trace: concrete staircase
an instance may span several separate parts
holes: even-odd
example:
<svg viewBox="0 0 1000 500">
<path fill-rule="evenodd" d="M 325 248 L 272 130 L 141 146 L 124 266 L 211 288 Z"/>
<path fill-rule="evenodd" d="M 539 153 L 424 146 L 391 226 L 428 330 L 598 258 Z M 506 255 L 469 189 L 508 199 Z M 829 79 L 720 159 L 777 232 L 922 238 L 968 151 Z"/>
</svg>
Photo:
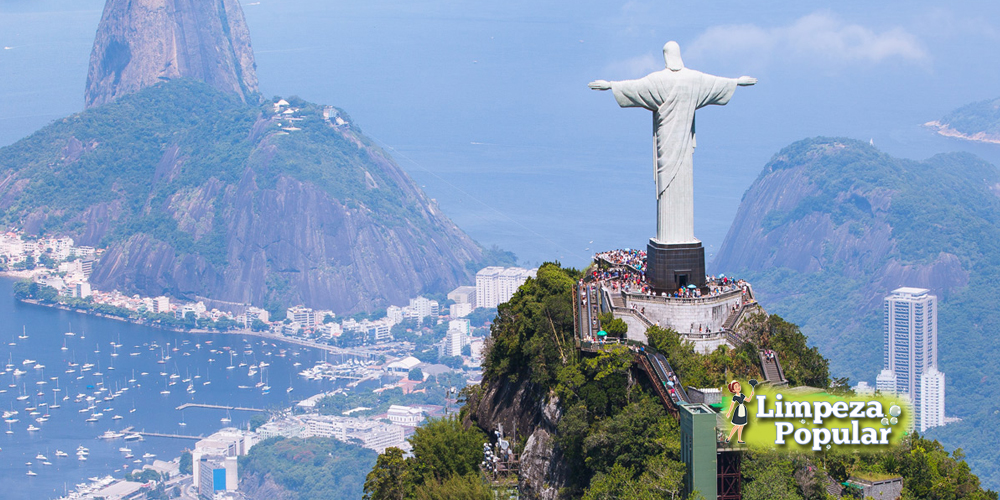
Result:
<svg viewBox="0 0 1000 500">
<path fill-rule="evenodd" d="M 762 349 L 758 354 L 761 362 L 761 366 L 764 374 L 765 380 L 774 386 L 787 385 L 787 380 L 784 376 L 780 363 L 778 353 L 775 353 L 773 359 L 769 358 Z"/>
</svg>

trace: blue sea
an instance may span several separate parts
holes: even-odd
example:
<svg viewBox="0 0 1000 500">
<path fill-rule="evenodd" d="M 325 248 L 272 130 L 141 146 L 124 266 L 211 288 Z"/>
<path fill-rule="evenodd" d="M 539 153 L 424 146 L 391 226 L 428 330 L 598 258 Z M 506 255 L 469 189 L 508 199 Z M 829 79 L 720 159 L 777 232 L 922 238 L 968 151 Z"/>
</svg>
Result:
<svg viewBox="0 0 1000 500">
<path fill-rule="evenodd" d="M 168 461 L 194 445 L 194 439 L 147 437 L 144 441 L 102 440 L 97 437 L 108 431 L 133 430 L 187 436 L 207 435 L 225 426 L 245 427 L 254 412 L 198 408 L 175 409 L 182 404 L 193 403 L 261 409 L 280 409 L 316 393 L 334 388 L 332 381 L 306 381 L 296 373 L 324 358 L 323 353 L 293 345 L 234 335 L 183 334 L 14 301 L 11 280 L 0 279 L 0 368 L 9 363 L 12 368 L 0 376 L 0 411 L 18 411 L 0 435 L 0 480 L 5 487 L 3 498 L 18 499 L 54 498 L 90 477 L 111 474 L 117 477 L 153 459 L 141 460 L 147 452 Z M 89 459 L 81 463 L 75 454 L 79 445 L 90 449 Z M 249 366 L 263 363 L 267 365 L 250 377 Z M 129 447 L 134 458 L 126 460 L 119 447 Z M 122 395 L 109 401 L 104 398 L 120 390 Z M 96 413 L 103 413 L 96 422 L 85 422 Z M 56 450 L 66 452 L 70 457 L 56 458 Z M 262 382 L 271 388 L 267 394 L 257 384 Z M 37 455 L 42 454 L 52 465 L 44 465 Z M 26 408 L 35 408 L 38 415 L 30 415 Z M 13 369 L 27 372 L 15 377 Z M 30 424 L 40 430 L 27 431 Z M 27 477 L 28 469 L 38 476 Z"/>
</svg>

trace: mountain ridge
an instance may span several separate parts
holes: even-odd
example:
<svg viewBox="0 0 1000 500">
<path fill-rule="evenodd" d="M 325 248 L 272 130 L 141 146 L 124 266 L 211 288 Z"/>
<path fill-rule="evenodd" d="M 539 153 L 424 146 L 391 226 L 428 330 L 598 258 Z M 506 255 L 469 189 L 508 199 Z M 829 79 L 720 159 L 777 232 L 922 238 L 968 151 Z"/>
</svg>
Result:
<svg viewBox="0 0 1000 500">
<path fill-rule="evenodd" d="M 73 236 L 79 244 L 108 247 L 90 278 L 97 288 L 182 298 L 208 296 L 221 301 L 267 305 L 303 303 L 340 312 L 368 311 L 405 301 L 420 293 L 439 293 L 472 279 L 470 268 L 483 259 L 483 250 L 456 227 L 386 154 L 361 134 L 342 111 L 289 97 L 290 105 L 249 107 L 237 98 L 195 80 L 179 79 L 161 83 L 56 122 L 0 151 L 0 206 L 5 224 L 20 226 L 29 234 L 58 233 Z"/>
<path fill-rule="evenodd" d="M 1000 478 L 993 465 L 999 454 L 978 437 L 990 426 L 994 405 L 981 406 L 986 393 L 982 384 L 995 374 L 1000 353 L 992 340 L 1000 331 L 1000 323 L 991 312 L 1000 298 L 1000 212 L 1000 172 L 991 164 L 968 153 L 939 154 L 922 161 L 894 158 L 859 140 L 821 137 L 795 142 L 774 156 L 744 196 L 732 227 L 713 265 L 713 270 L 752 280 L 756 296 L 767 309 L 802 326 L 813 344 L 830 358 L 832 372 L 871 383 L 882 366 L 882 298 L 899 286 L 926 287 L 939 297 L 939 367 L 947 376 L 947 416 L 963 417 L 963 421 L 927 432 L 951 448 L 961 448 L 985 486 L 997 488 Z"/>
</svg>

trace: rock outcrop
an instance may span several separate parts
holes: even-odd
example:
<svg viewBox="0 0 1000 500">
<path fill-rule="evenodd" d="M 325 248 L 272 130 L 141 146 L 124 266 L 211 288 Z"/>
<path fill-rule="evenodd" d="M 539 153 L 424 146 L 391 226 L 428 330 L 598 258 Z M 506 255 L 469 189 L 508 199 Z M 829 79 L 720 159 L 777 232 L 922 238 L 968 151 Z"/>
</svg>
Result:
<svg viewBox="0 0 1000 500">
<path fill-rule="evenodd" d="M 202 81 L 221 91 L 236 95 L 247 102 L 258 102 L 258 86 L 249 32 L 238 0 L 108 0 L 98 29 L 91 57 L 84 100 L 87 107 L 98 106 L 162 81 L 178 78 L 189 78 Z"/>
<path fill-rule="evenodd" d="M 568 485 L 569 472 L 554 439 L 561 413 L 558 397 L 541 393 L 539 387 L 530 382 L 522 380 L 517 382 L 503 381 L 493 381 L 483 386 L 482 390 L 469 400 L 468 425 L 477 425 L 490 434 L 502 428 L 507 438 L 516 441 L 525 439 L 525 444 L 520 456 L 519 488 L 525 499 L 554 500 L 559 499 L 559 489 Z"/>
<path fill-rule="evenodd" d="M 164 294 L 186 300 L 213 299 L 212 306 L 238 311 L 240 305 L 270 306 L 304 304 L 341 313 L 373 310 L 393 304 L 400 305 L 418 294 L 444 292 L 473 279 L 472 273 L 483 257 L 483 250 L 448 219 L 391 158 L 362 135 L 339 109 L 298 101 L 253 108 L 200 82 L 182 79 L 162 83 L 55 123 L 0 151 L 0 207 L 8 223 L 31 233 L 71 235 L 78 244 L 106 248 L 89 279 L 96 288 L 153 296 Z"/>
<path fill-rule="evenodd" d="M 928 128 L 943 136 L 978 142 L 994 144 L 1000 144 L 1000 97 L 968 104 L 954 110 L 938 120 L 930 121 L 923 125 Z"/>
<path fill-rule="evenodd" d="M 969 274 L 955 254 L 945 251 L 917 259 L 909 258 L 901 252 L 896 223 L 899 219 L 892 209 L 901 192 L 911 193 L 920 177 L 905 178 L 916 166 L 882 153 L 867 144 L 845 139 L 814 139 L 796 143 L 774 157 L 744 196 L 734 221 L 713 264 L 715 270 L 723 272 L 746 271 L 758 273 L 780 268 L 803 274 L 817 273 L 836 267 L 841 276 L 863 279 L 873 292 L 866 306 L 871 307 L 881 303 L 880 293 L 905 283 L 909 286 L 926 287 L 941 295 L 968 284 Z M 845 172 L 844 165 L 863 170 L 857 173 Z"/>
<path fill-rule="evenodd" d="M 922 161 L 894 158 L 863 142 L 839 138 L 816 138 L 796 142 L 775 155 L 744 196 L 732 226 L 714 262 L 711 271 L 752 280 L 757 297 L 767 309 L 801 326 L 813 345 L 830 358 L 831 372 L 857 380 L 872 380 L 882 366 L 882 301 L 893 290 L 901 286 L 928 288 L 941 300 L 942 319 L 947 314 L 971 328 L 981 320 L 969 321 L 982 306 L 969 305 L 989 300 L 982 290 L 992 288 L 996 266 L 997 221 L 1000 217 L 1000 174 L 994 166 L 968 153 L 940 154 Z M 942 328 L 941 345 L 945 345 L 947 330 Z"/>
</svg>

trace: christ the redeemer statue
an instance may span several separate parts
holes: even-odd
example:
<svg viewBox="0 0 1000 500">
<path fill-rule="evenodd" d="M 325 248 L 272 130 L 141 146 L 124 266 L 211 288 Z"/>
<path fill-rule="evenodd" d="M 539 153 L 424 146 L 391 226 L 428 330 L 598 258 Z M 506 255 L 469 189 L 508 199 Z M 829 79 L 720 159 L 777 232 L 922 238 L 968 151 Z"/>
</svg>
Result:
<svg viewBox="0 0 1000 500">
<path fill-rule="evenodd" d="M 753 86 L 757 80 L 746 75 L 736 79 L 713 76 L 684 67 L 678 43 L 670 41 L 662 48 L 667 68 L 636 80 L 612 81 L 598 80 L 590 83 L 589 88 L 597 90 L 612 90 L 620 107 L 642 107 L 652 111 L 655 140 L 655 177 L 657 197 L 657 226 L 656 239 L 660 244 L 699 243 L 694 234 L 693 201 L 693 156 L 695 145 L 695 110 L 711 104 L 727 105 L 737 86 Z"/>
</svg>

